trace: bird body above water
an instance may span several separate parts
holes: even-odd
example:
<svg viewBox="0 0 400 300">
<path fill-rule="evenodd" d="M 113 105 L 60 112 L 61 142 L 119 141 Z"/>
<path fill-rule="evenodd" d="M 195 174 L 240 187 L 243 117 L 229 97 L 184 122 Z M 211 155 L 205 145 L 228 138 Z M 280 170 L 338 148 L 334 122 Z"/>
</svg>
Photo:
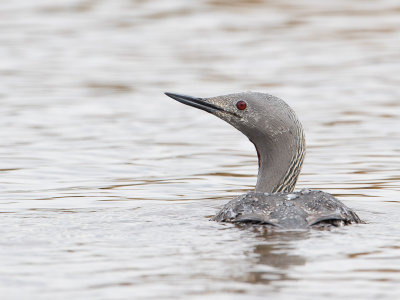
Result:
<svg viewBox="0 0 400 300">
<path fill-rule="evenodd" d="M 259 169 L 255 191 L 239 196 L 228 203 L 217 213 L 213 220 L 220 222 L 263 224 L 288 229 L 307 228 L 313 226 L 336 226 L 362 222 L 357 214 L 330 194 L 320 191 L 312 191 L 305 189 L 299 192 L 293 192 L 305 155 L 305 138 L 302 126 L 293 110 L 282 100 L 269 94 L 249 92 L 206 98 L 199 98 L 183 95 L 168 93 L 166 95 L 182 103 L 208 112 L 222 119 L 246 135 L 256 148 L 259 162 Z"/>
<path fill-rule="evenodd" d="M 313 226 L 319 227 L 347 225 L 353 223 L 358 223 L 361 221 L 354 212 L 330 194 L 320 191 L 313 191 L 304 189 L 299 192 L 289 193 L 276 193 L 272 194 L 252 192 L 239 196 L 226 204 L 212 219 L 219 222 L 246 223 L 262 224 L 274 226 L 280 228 L 295 229 Z"/>
</svg>

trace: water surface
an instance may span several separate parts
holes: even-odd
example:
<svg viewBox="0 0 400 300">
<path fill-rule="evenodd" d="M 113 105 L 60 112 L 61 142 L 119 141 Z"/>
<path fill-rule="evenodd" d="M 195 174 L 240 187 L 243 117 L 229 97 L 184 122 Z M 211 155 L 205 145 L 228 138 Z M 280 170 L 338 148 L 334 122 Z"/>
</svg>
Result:
<svg viewBox="0 0 400 300">
<path fill-rule="evenodd" d="M 3 299 L 222 299 L 396 299 L 400 291 L 400 174 L 400 90 L 400 5 L 395 1 L 336 1 L 329 3 L 313 0 L 297 2 L 286 0 L 233 1 L 89 0 L 60 1 L 44 0 L 5 0 L 0 7 L 0 176 L 0 293 Z M 257 165 L 255 150 L 245 137 L 217 118 L 174 101 L 163 95 L 164 90 L 206 97 L 247 90 L 267 92 L 285 99 L 296 111 L 306 130 L 308 152 L 297 188 L 310 187 L 332 193 L 356 210 L 367 223 L 327 231 L 271 232 L 259 228 L 247 229 L 210 222 L 209 217 L 234 196 L 252 189 L 256 181 Z"/>
</svg>

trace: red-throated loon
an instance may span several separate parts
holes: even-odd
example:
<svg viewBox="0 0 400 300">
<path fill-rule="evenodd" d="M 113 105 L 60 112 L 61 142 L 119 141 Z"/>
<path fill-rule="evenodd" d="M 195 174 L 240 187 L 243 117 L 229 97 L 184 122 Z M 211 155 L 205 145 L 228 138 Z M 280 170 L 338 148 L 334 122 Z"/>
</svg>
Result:
<svg viewBox="0 0 400 300">
<path fill-rule="evenodd" d="M 225 121 L 246 135 L 255 146 L 258 154 L 259 166 L 258 176 L 255 190 L 239 196 L 226 204 L 212 219 L 219 222 L 246 223 L 264 224 L 288 229 L 305 228 L 313 226 L 345 225 L 353 223 L 362 223 L 356 213 L 330 194 L 320 191 L 305 189 L 298 192 L 293 192 L 305 155 L 305 138 L 302 126 L 295 113 L 283 100 L 268 94 L 252 92 L 245 92 L 208 98 L 199 98 L 178 94 L 166 93 L 166 95 L 184 104 L 195 107 L 208 112 Z"/>
</svg>

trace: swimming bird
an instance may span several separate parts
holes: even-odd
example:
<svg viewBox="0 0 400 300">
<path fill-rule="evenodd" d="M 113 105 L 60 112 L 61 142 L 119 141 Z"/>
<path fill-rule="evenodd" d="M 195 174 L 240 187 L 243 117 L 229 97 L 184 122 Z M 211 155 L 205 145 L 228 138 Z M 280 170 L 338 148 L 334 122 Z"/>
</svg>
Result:
<svg viewBox="0 0 400 300">
<path fill-rule="evenodd" d="M 168 96 L 182 103 L 202 110 L 212 114 L 227 122 L 245 135 L 255 146 L 258 157 L 259 168 L 255 190 L 239 196 L 227 203 L 212 219 L 219 222 L 262 224 L 279 228 L 292 229 L 315 227 L 338 226 L 362 222 L 356 213 L 330 194 L 322 191 L 305 189 L 294 193 L 294 189 L 304 160 L 306 148 L 303 128 L 293 109 L 281 99 L 269 94 L 254 92 L 239 93 L 207 98 L 200 98 L 172 93 L 164 93 Z"/>
</svg>

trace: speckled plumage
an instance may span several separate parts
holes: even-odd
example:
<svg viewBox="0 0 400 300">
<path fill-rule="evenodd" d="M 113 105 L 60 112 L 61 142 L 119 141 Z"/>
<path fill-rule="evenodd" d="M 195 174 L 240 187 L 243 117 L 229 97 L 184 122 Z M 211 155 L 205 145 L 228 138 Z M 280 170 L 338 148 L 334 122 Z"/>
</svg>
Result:
<svg viewBox="0 0 400 300">
<path fill-rule="evenodd" d="M 330 194 L 321 191 L 304 189 L 298 192 L 288 193 L 276 193 L 272 194 L 255 192 L 251 192 L 241 195 L 227 203 L 212 219 L 219 222 L 246 223 L 261 224 L 268 225 L 280 228 L 293 229 L 307 228 L 311 226 L 322 226 L 329 225 L 338 226 L 361 222 L 358 216 L 350 209 Z"/>
</svg>

